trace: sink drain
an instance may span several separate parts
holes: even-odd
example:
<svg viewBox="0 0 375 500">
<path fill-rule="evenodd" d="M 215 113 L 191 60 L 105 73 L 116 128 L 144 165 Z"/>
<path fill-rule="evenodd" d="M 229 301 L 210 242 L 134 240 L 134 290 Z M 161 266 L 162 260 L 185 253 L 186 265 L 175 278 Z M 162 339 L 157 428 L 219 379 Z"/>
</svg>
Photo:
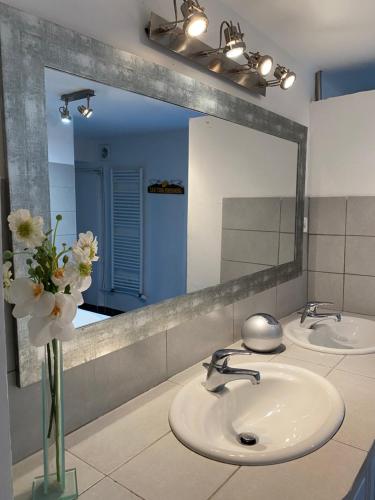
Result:
<svg viewBox="0 0 375 500">
<path fill-rule="evenodd" d="M 256 435 L 252 433 L 241 433 L 238 437 L 240 443 L 246 446 L 253 446 L 258 443 L 258 439 Z"/>
</svg>

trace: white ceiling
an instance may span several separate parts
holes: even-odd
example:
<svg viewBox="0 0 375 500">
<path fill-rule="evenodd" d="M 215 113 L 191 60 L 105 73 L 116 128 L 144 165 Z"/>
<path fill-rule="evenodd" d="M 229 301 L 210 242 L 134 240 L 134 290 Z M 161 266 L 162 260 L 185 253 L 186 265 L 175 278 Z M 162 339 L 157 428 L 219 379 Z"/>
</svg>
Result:
<svg viewBox="0 0 375 500">
<path fill-rule="evenodd" d="M 46 106 L 48 115 L 55 119 L 60 119 L 58 108 L 63 105 L 60 99 L 61 95 L 75 91 L 86 89 L 94 89 L 96 96 L 89 102 L 94 111 L 93 116 L 89 119 L 83 118 L 77 110 L 77 105 L 86 104 L 85 101 L 72 102 L 69 106 L 69 110 L 74 122 L 74 133 L 82 137 L 103 139 L 127 134 L 142 133 L 174 129 L 187 128 L 190 118 L 203 115 L 201 113 L 148 97 L 81 78 L 73 75 L 50 69 L 46 69 L 45 74 L 46 96 Z"/>
<path fill-rule="evenodd" d="M 327 69 L 375 60 L 375 35 L 374 31 L 375 15 L 375 0 L 236 0 L 222 0 L 250 23 L 266 33 L 280 46 L 286 50 L 298 60 L 307 62 L 309 66 L 315 69 Z"/>
</svg>

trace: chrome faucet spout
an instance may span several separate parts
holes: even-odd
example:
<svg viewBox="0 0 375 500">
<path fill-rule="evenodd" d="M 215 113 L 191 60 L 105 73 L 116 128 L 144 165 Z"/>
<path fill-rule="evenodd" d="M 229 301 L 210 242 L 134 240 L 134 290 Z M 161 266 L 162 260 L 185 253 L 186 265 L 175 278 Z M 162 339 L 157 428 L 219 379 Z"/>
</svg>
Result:
<svg viewBox="0 0 375 500">
<path fill-rule="evenodd" d="M 308 317 L 313 318 L 329 318 L 331 317 L 336 318 L 337 321 L 341 321 L 342 317 L 341 312 L 329 313 L 318 313 L 317 310 L 319 306 L 328 306 L 333 304 L 330 302 L 321 302 L 318 301 L 314 302 L 307 302 L 302 312 L 300 312 L 301 316 L 300 324 L 303 324 Z"/>
<path fill-rule="evenodd" d="M 245 379 L 250 381 L 254 385 L 259 384 L 261 377 L 259 372 L 254 370 L 232 367 L 228 366 L 228 358 L 232 355 L 251 355 L 251 352 L 242 350 L 221 349 L 223 350 L 216 351 L 213 355 L 210 363 L 204 363 L 203 365 L 207 370 L 207 376 L 205 384 L 206 389 L 211 392 L 218 392 L 222 391 L 227 383 L 236 380 Z"/>
</svg>

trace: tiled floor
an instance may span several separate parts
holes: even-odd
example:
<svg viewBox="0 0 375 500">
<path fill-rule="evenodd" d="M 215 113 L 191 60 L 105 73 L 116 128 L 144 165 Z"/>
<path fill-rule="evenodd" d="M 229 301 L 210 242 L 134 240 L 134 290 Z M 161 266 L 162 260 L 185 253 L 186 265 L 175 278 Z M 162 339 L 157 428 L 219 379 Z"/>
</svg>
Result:
<svg viewBox="0 0 375 500">
<path fill-rule="evenodd" d="M 323 354 L 303 349 L 288 343 L 285 351 L 278 355 L 251 355 L 254 361 L 282 362 L 306 368 L 328 378 L 342 393 L 346 401 L 347 414 L 343 425 L 333 440 L 317 451 L 303 458 L 275 466 L 239 467 L 209 460 L 189 450 L 178 442 L 170 430 L 168 420 L 169 405 L 181 386 L 203 371 L 200 363 L 174 376 L 168 381 L 129 402 L 68 436 L 66 440 L 68 466 L 77 468 L 81 500 L 209 500 L 277 500 L 282 499 L 341 500 L 349 490 L 364 461 L 375 437 L 375 405 L 373 397 L 375 393 L 375 355 L 347 357 Z M 41 454 L 39 453 L 14 466 L 15 500 L 26 500 L 30 498 L 30 487 L 33 477 L 41 472 Z M 244 361 L 244 357 L 238 356 L 232 359 L 232 364 L 239 364 Z M 238 341 L 233 347 L 242 347 Z"/>
</svg>

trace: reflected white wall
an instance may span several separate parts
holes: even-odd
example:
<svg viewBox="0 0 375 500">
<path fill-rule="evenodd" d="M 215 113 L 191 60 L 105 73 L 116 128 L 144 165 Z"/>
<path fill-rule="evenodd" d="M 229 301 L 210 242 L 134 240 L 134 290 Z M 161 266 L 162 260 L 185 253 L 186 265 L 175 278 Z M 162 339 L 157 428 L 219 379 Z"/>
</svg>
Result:
<svg viewBox="0 0 375 500">
<path fill-rule="evenodd" d="M 201 117 L 190 120 L 189 133 L 189 172 L 187 290 L 190 292 L 218 284 L 220 280 L 222 214 L 222 199 L 232 197 L 293 197 L 296 193 L 297 156 L 298 144 L 213 117 Z"/>
</svg>

